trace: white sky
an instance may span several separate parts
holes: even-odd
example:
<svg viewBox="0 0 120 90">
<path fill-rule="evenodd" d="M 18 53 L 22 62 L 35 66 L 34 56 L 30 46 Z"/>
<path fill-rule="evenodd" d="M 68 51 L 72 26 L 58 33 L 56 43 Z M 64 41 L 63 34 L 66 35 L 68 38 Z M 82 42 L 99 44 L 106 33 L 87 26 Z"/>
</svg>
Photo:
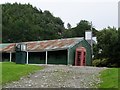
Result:
<svg viewBox="0 0 120 90">
<path fill-rule="evenodd" d="M 1 3 L 5 3 L 7 2 L 12 3 L 16 2 L 25 3 L 29 3 L 38 8 L 42 9 L 42 11 L 47 10 L 49 10 L 54 16 L 59 17 L 60 17 L 65 24 L 65 28 L 66 26 L 66 24 L 69 23 L 74 27 L 77 26 L 75 25 L 81 21 L 79 20 L 86 20 L 91 22 L 92 20 L 93 26 L 97 29 L 101 29 L 105 28 L 109 26 L 114 27 L 112 26 L 117 27 L 118 27 L 118 1 L 120 0 L 3 0 L 1 1 L 0 2 Z"/>
</svg>

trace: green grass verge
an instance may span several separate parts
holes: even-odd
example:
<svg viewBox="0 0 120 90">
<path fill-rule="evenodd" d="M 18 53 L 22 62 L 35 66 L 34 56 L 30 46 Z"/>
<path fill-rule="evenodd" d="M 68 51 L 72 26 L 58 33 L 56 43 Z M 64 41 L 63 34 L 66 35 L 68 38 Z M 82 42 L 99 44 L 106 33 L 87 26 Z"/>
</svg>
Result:
<svg viewBox="0 0 120 90">
<path fill-rule="evenodd" d="M 2 77 L 2 63 L 0 61 L 0 89 L 1 89 Z"/>
<path fill-rule="evenodd" d="M 2 65 L 2 83 L 1 84 L 3 85 L 7 83 L 9 83 L 13 81 L 19 80 L 22 76 L 25 76 L 31 73 L 34 73 L 35 71 L 43 69 L 44 68 L 40 66 L 30 65 L 26 65 L 18 64 L 7 62 L 3 62 Z"/>
<path fill-rule="evenodd" d="M 101 77 L 100 75 L 101 81 L 104 81 L 100 84 L 99 88 L 118 88 L 118 83 L 120 83 L 120 81 L 118 79 L 118 68 L 112 68 L 105 70 L 101 72 Z M 120 68 L 119 69 L 120 71 Z"/>
</svg>

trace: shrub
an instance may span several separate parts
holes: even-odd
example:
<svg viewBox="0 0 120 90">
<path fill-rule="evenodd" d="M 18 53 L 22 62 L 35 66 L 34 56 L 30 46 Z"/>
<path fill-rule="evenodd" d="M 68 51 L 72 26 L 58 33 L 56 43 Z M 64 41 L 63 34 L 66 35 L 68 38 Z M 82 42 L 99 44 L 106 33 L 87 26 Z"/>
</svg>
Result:
<svg viewBox="0 0 120 90">
<path fill-rule="evenodd" d="M 108 59 L 104 58 L 102 59 L 96 59 L 92 61 L 92 65 L 95 66 L 99 67 L 108 66 Z"/>
<path fill-rule="evenodd" d="M 100 64 L 100 59 L 96 59 L 92 61 L 92 65 L 95 66 L 99 66 Z"/>
</svg>

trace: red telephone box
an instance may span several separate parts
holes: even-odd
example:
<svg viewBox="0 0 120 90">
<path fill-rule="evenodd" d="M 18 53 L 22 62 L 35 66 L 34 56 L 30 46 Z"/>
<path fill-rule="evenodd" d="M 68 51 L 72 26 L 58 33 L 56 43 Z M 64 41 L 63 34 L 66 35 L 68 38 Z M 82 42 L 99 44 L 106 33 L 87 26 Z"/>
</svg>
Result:
<svg viewBox="0 0 120 90">
<path fill-rule="evenodd" d="M 86 64 L 86 57 L 85 59 L 86 53 L 86 49 L 84 47 L 80 47 L 76 49 L 75 62 L 75 66 L 85 66 Z"/>
</svg>

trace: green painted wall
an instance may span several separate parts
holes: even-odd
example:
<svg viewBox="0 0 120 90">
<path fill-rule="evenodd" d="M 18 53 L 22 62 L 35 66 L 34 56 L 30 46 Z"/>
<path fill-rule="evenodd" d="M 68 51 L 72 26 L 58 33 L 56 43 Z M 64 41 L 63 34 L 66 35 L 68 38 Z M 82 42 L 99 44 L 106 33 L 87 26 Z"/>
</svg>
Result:
<svg viewBox="0 0 120 90">
<path fill-rule="evenodd" d="M 67 50 L 61 50 L 57 51 L 48 51 L 48 64 L 60 64 L 67 65 Z"/>
<path fill-rule="evenodd" d="M 26 64 L 26 52 L 16 52 L 16 60 L 15 60 L 17 64 Z"/>
<path fill-rule="evenodd" d="M 75 52 L 77 47 L 82 46 L 86 48 L 86 65 L 89 66 L 91 65 L 91 47 L 89 43 L 85 40 L 83 40 L 71 48 L 69 50 L 69 64 L 74 65 L 75 63 Z"/>
<path fill-rule="evenodd" d="M 89 43 L 85 40 L 82 40 L 82 41 L 72 47 L 68 49 L 69 53 L 69 57 L 67 51 L 67 50 L 50 51 L 48 51 L 48 64 L 59 64 L 68 65 L 66 64 L 74 65 L 75 63 L 75 52 L 77 47 L 82 46 L 86 48 L 86 65 L 89 66 L 90 66 L 92 61 L 91 60 L 91 47 Z M 31 64 L 45 64 L 46 54 L 46 52 L 29 52 L 29 59 L 28 63 Z M 17 53 L 16 54 L 16 55 L 20 55 L 16 58 L 21 58 L 21 55 Z M 22 62 L 23 64 L 24 60 L 20 61 L 16 61 L 18 62 Z M 25 57 L 26 54 L 24 53 L 23 55 L 26 59 L 26 55 Z M 26 61 L 25 62 L 26 64 Z"/>
</svg>

